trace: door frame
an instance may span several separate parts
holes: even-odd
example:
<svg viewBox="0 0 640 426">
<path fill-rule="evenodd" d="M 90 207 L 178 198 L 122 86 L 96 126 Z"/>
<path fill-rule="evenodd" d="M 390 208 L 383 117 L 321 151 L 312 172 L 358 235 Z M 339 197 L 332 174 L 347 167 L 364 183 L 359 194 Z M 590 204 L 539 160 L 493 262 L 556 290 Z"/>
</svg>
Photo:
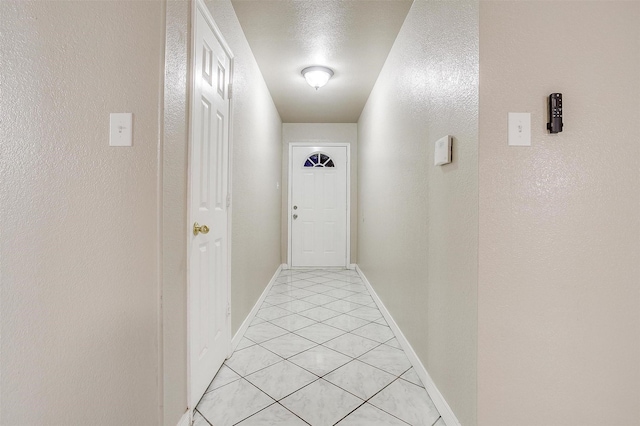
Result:
<svg viewBox="0 0 640 426">
<path fill-rule="evenodd" d="M 345 269 L 349 268 L 351 264 L 350 251 L 351 253 L 351 229 L 350 225 L 351 219 L 351 148 L 350 143 L 342 142 L 329 142 L 319 141 L 315 142 L 290 142 L 288 149 L 288 189 L 287 212 L 288 234 L 287 261 L 287 265 L 290 270 L 298 268 L 292 266 L 292 213 L 293 169 L 293 147 L 317 147 L 319 151 L 324 147 L 345 147 L 346 151 L 346 241 Z M 328 267 L 326 269 L 336 269 Z"/>
<path fill-rule="evenodd" d="M 193 146 L 193 112 L 191 105 L 195 92 L 196 46 L 196 27 L 197 15 L 199 11 L 213 31 L 214 35 L 225 52 L 230 57 L 228 94 L 229 100 L 229 111 L 227 127 L 228 147 L 227 190 L 228 194 L 227 219 L 227 298 L 226 305 L 227 313 L 226 317 L 227 359 L 231 354 L 232 350 L 231 343 L 232 338 L 231 319 L 231 270 L 232 246 L 231 241 L 232 231 L 232 205 L 231 201 L 232 177 L 233 139 L 232 127 L 233 117 L 233 101 L 231 88 L 233 83 L 234 65 L 234 56 L 215 21 L 203 0 L 191 0 L 189 63 L 188 76 L 188 141 L 187 164 L 187 226 L 185 230 L 190 237 L 192 232 L 191 215 L 191 158 Z M 192 419 L 195 406 L 191 407 L 191 384 L 192 380 L 191 361 L 192 344 L 191 339 L 191 315 L 190 296 L 192 289 L 190 267 L 191 244 L 187 241 L 186 260 L 187 296 L 187 405 L 190 422 Z"/>
</svg>

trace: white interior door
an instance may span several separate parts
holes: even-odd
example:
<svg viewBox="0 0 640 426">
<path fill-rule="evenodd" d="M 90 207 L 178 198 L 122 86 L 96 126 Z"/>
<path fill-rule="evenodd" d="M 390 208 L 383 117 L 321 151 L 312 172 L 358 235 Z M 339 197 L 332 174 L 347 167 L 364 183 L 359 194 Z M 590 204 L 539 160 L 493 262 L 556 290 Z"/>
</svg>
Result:
<svg viewBox="0 0 640 426">
<path fill-rule="evenodd" d="M 291 265 L 295 267 L 347 267 L 347 179 L 348 167 L 346 147 L 319 147 L 293 146 L 291 157 Z"/>
<path fill-rule="evenodd" d="M 229 137 L 228 131 L 229 109 L 228 89 L 230 77 L 231 57 L 216 34 L 215 26 L 197 1 L 194 23 L 194 41 L 193 88 L 191 100 L 191 128 L 189 196 L 190 217 L 189 278 L 189 407 L 193 409 L 227 356 L 230 348 L 228 265 L 228 209 Z"/>
</svg>

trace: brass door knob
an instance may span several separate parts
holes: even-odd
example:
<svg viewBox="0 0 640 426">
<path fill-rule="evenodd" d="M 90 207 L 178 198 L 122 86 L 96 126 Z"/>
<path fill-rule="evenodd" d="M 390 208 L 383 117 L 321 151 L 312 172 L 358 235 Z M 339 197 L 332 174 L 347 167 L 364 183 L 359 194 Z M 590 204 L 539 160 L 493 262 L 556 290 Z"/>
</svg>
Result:
<svg viewBox="0 0 640 426">
<path fill-rule="evenodd" d="M 199 233 L 206 234 L 209 232 L 209 227 L 205 225 L 199 225 L 198 222 L 195 222 L 193 228 L 193 234 L 197 236 Z"/>
</svg>

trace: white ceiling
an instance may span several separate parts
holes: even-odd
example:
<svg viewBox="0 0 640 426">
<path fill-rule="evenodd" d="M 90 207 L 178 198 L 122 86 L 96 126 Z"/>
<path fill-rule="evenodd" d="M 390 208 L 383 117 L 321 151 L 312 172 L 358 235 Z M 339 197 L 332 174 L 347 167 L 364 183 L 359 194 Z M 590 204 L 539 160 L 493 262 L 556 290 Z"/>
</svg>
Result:
<svg viewBox="0 0 640 426">
<path fill-rule="evenodd" d="M 413 1 L 407 0 L 232 0 L 233 6 L 282 119 L 287 123 L 336 122 L 353 123 L 357 121 L 374 84 Z M 308 85 L 300 73 L 303 68 L 315 65 L 329 66 L 335 74 L 328 84 L 317 91 Z"/>
</svg>

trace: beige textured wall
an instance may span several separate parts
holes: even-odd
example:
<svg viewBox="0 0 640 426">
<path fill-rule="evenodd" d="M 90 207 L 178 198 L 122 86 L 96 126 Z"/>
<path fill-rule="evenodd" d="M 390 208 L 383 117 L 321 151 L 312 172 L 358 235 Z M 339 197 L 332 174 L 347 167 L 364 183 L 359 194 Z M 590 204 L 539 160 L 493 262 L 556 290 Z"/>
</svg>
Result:
<svg viewBox="0 0 640 426">
<path fill-rule="evenodd" d="M 162 2 L 43 2 L 1 1 L 0 6 L 0 91 L 0 178 L 1 356 L 0 425 L 146 425 L 158 423 L 158 207 L 158 111 L 163 47 Z M 108 147 L 109 112 L 133 112 L 133 147 Z"/>
<path fill-rule="evenodd" d="M 415 1 L 410 11 L 358 123 L 359 185 L 358 263 L 406 336 L 459 420 L 466 426 L 476 424 L 477 248 L 478 201 L 477 182 L 478 33 L 478 7 L 475 1 L 438 2 Z M 443 167 L 433 167 L 434 141 L 447 134 L 454 135 L 453 163 Z"/>
<path fill-rule="evenodd" d="M 280 242 L 281 190 L 275 187 L 281 176 L 281 120 L 229 0 L 206 1 L 216 22 L 234 54 L 233 125 L 232 197 L 233 201 L 232 228 L 232 333 L 236 332 L 252 308 L 280 264 Z"/>
<path fill-rule="evenodd" d="M 189 108 L 188 103 L 188 60 L 190 53 L 190 23 L 191 11 L 189 2 L 172 0 L 166 3 L 166 20 L 164 94 L 162 165 L 162 328 L 162 423 L 166 426 L 175 426 L 187 409 L 187 285 L 186 279 L 187 257 L 187 216 L 188 112 Z"/>
<path fill-rule="evenodd" d="M 356 263 L 357 259 L 357 165 L 358 160 L 357 139 L 357 123 L 283 123 L 282 128 L 282 213 L 282 238 L 281 249 L 282 263 L 287 263 L 288 249 L 288 190 L 289 144 L 293 142 L 350 143 L 350 170 L 351 210 L 350 225 L 351 229 L 350 242 L 351 246 L 350 255 L 350 263 Z"/>
<path fill-rule="evenodd" d="M 580 426 L 601 425 L 630 426 L 640 424 L 640 2 L 482 1 L 480 8 L 480 223 L 478 417 L 481 426 Z M 507 147 L 507 112 L 532 112 L 532 147 Z M 555 91 L 563 93 L 565 131 L 553 136 L 546 132 L 546 96 Z"/>
</svg>

